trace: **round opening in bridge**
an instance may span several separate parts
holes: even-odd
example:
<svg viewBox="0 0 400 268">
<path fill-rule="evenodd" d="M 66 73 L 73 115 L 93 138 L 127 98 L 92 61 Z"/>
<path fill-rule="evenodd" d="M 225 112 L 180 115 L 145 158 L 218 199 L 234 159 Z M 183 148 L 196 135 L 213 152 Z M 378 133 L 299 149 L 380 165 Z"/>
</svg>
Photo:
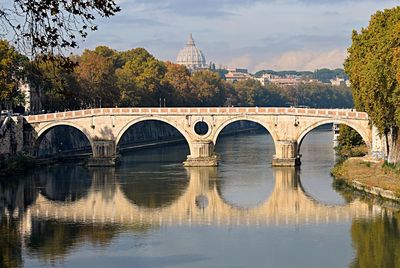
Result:
<svg viewBox="0 0 400 268">
<path fill-rule="evenodd" d="M 208 124 L 202 121 L 198 122 L 197 122 L 194 127 L 195 133 L 202 136 L 207 134 L 209 130 Z"/>
</svg>

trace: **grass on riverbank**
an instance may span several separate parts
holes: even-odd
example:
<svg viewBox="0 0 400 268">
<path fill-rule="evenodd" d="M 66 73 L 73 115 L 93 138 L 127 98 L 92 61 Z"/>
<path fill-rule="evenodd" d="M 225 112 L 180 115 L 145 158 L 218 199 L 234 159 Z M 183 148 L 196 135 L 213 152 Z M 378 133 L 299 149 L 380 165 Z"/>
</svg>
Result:
<svg viewBox="0 0 400 268">
<path fill-rule="evenodd" d="M 392 167 L 386 164 L 382 161 L 376 162 L 369 162 L 362 158 L 356 157 L 354 158 L 350 158 L 346 160 L 340 164 L 334 167 L 331 172 L 333 176 L 337 179 L 342 180 L 347 184 L 352 185 L 352 182 L 356 181 L 368 187 L 376 187 L 395 192 L 396 194 L 400 196 L 400 170 Z"/>
</svg>

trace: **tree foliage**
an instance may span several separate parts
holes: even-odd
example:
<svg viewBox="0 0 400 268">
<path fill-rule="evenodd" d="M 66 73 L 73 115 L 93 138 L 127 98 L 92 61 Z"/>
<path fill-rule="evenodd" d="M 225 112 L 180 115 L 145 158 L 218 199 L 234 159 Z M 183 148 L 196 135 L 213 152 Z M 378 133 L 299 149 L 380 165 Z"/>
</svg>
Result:
<svg viewBox="0 0 400 268">
<path fill-rule="evenodd" d="M 387 135 L 390 132 L 395 140 L 400 124 L 400 89 L 399 85 L 400 77 L 400 6 L 395 8 L 377 12 L 373 15 L 367 28 L 361 30 L 361 32 L 353 31 L 352 40 L 352 45 L 348 50 L 349 54 L 345 64 L 345 69 L 350 78 L 356 108 L 368 113 L 374 124 L 379 130 L 381 134 Z M 394 151 L 392 147 L 390 151 Z"/>
<path fill-rule="evenodd" d="M 115 68 L 110 54 L 104 53 L 102 55 L 98 53 L 100 49 L 96 51 L 85 50 L 83 53 L 78 59 L 78 65 L 75 70 L 75 75 L 80 88 L 80 98 L 84 104 L 89 105 L 89 107 L 101 106 L 112 107 L 118 103 L 119 95 L 119 91 L 116 86 Z"/>
<path fill-rule="evenodd" d="M 360 134 L 352 128 L 346 125 L 341 124 L 339 130 L 338 143 L 335 149 L 339 156 L 345 159 L 349 157 L 360 156 L 364 156 L 368 151 L 364 141 Z"/>
<path fill-rule="evenodd" d="M 109 17 L 114 15 L 121 10 L 114 0 L 60 0 L 56 1 L 46 0 L 37 0 L 33 1 L 19 0 L 15 0 L 4 3 L 0 8 L 0 18 L 1 36 L 12 35 L 14 43 L 21 49 L 29 50 L 31 55 L 42 54 L 54 55 L 55 50 L 59 52 L 66 48 L 77 48 L 77 37 L 86 38 L 88 32 L 97 30 L 97 26 L 94 22 L 97 16 L 104 17 Z"/>
<path fill-rule="evenodd" d="M 315 84 L 281 87 L 271 84 L 263 86 L 257 81 L 251 79 L 234 83 L 226 82 L 217 71 L 203 70 L 190 73 L 186 67 L 169 62 L 161 62 L 143 48 L 138 48 L 125 51 L 117 51 L 105 46 L 100 46 L 92 50 L 86 50 L 80 55 L 75 55 L 70 59 L 78 64 L 73 70 L 66 70 L 58 66 L 52 66 L 47 58 L 37 57 L 29 72 L 29 79 L 34 86 L 43 90 L 44 109 L 48 111 L 55 111 L 84 108 L 126 106 L 193 106 L 272 106 L 307 105 L 312 107 L 337 108 L 352 106 L 351 93 L 348 89 L 326 85 Z"/>
<path fill-rule="evenodd" d="M 138 48 L 121 53 L 121 57 L 124 64 L 121 68 L 116 70 L 117 83 L 121 91 L 121 106 L 142 106 L 146 105 L 151 106 L 156 106 L 158 103 L 158 97 L 162 94 L 161 81 L 165 75 L 166 69 L 164 64 L 142 48 Z"/>
<path fill-rule="evenodd" d="M 27 58 L 22 55 L 15 50 L 6 40 L 0 40 L 0 108 L 9 106 L 14 107 L 22 103 L 23 101 L 23 96 L 19 90 L 19 86 L 21 82 L 24 78 L 25 66 L 28 62 Z"/>
</svg>

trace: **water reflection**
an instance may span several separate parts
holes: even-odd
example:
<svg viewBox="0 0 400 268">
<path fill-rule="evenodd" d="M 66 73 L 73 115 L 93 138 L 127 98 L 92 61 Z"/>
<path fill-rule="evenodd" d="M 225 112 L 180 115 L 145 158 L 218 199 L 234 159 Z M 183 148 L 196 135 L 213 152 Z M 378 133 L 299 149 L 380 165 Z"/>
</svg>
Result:
<svg viewBox="0 0 400 268">
<path fill-rule="evenodd" d="M 89 175 L 89 171 L 85 168 L 81 166 L 60 166 L 56 168 L 52 168 L 42 169 L 34 173 L 34 179 L 40 186 L 42 196 L 43 195 L 48 199 L 54 201 L 58 201 L 62 202 L 67 201 L 76 201 L 86 196 L 89 189 L 91 185 L 91 179 Z"/>
<path fill-rule="evenodd" d="M 7 267 L 17 267 L 21 265 L 21 247 L 25 246 L 29 255 L 35 256 L 47 263 L 52 263 L 68 254 L 78 246 L 89 242 L 93 247 L 108 248 L 120 232 L 146 233 L 161 226 L 194 226 L 198 225 L 241 226 L 325 224 L 333 222 L 353 221 L 351 230 L 353 242 L 357 253 L 351 265 L 355 267 L 364 267 L 368 263 L 375 267 L 383 263 L 390 266 L 397 264 L 399 258 L 389 258 L 396 250 L 400 244 L 399 234 L 400 230 L 396 217 L 392 217 L 395 209 L 388 209 L 353 198 L 351 202 L 344 205 L 325 205 L 313 199 L 302 189 L 299 170 L 292 168 L 280 168 L 274 169 L 275 184 L 271 193 L 264 202 L 250 208 L 237 206 L 226 202 L 220 195 L 218 179 L 218 170 L 214 168 L 186 168 L 187 183 L 182 185 L 174 184 L 167 186 L 156 176 L 143 176 L 135 180 L 118 178 L 113 168 L 84 170 L 80 167 L 70 167 L 64 170 L 66 181 L 57 182 L 58 173 L 47 169 L 35 174 L 29 179 L 7 185 L 2 184 L 0 195 L 2 197 L 3 215 L 0 225 L 1 263 Z M 76 183 L 75 178 L 83 179 L 84 183 Z M 376 244 L 376 239 L 384 242 Z M 372 248 L 375 254 L 369 254 Z M 37 189 L 32 192 L 26 189 Z"/>
<path fill-rule="evenodd" d="M 90 262 L 103 267 L 109 266 L 100 255 L 123 257 L 122 264 L 131 263 L 140 266 L 161 266 L 161 261 L 170 258 L 184 262 L 186 266 L 205 267 L 216 266 L 215 258 L 219 258 L 221 266 L 256 266 L 254 260 L 273 261 L 271 266 L 326 267 L 342 267 L 346 263 L 353 267 L 395 267 L 399 265 L 397 253 L 400 243 L 399 213 L 396 207 L 377 204 L 348 192 L 336 194 L 343 200 L 339 205 L 336 198 L 323 198 L 319 187 L 303 187 L 304 181 L 313 186 L 313 181 L 320 180 L 319 185 L 325 182 L 323 193 L 329 190 L 333 192 L 331 182 L 327 176 L 329 169 L 314 167 L 325 161 L 322 156 L 315 161 L 304 162 L 301 172 L 294 168 L 269 168 L 266 158 L 231 165 L 229 159 L 241 149 L 252 156 L 259 136 L 251 136 L 238 143 L 234 150 L 227 149 L 222 141 L 220 145 L 225 156 L 219 168 L 183 168 L 177 160 L 180 156 L 170 157 L 155 150 L 147 154 L 126 157 L 121 167 L 89 169 L 77 166 L 59 166 L 40 169 L 30 176 L 9 182 L 0 182 L 0 267 L 39 266 L 54 266 L 60 262 L 71 267 L 88 267 L 88 260 L 81 257 L 87 254 L 91 257 Z M 162 253 L 154 264 L 153 254 L 150 258 L 148 252 Z M 318 242 L 335 250 L 335 256 Z M 316 252 L 312 259 L 305 253 L 309 250 Z M 287 258 L 288 254 L 298 256 L 292 261 Z M 173 153 L 179 151 L 179 145 L 172 148 Z M 239 256 L 246 265 L 237 263 Z M 230 141 L 238 141 L 241 137 L 233 137 Z M 130 261 L 135 257 L 143 262 Z M 311 181 L 310 171 L 315 172 Z M 351 244 L 355 249 L 352 257 Z M 224 253 L 218 250 L 224 246 Z M 332 263 L 326 259 L 332 257 Z"/>
<path fill-rule="evenodd" d="M 370 220 L 363 219 L 365 220 L 354 221 L 351 227 L 351 233 L 353 245 L 356 251 L 356 255 L 350 266 L 351 267 L 400 267 L 400 256 L 399 252 L 400 246 L 400 229 L 399 218 L 400 214 L 397 213 L 394 218 L 388 215 Z"/>
<path fill-rule="evenodd" d="M 137 224 L 143 224 L 155 226 L 172 225 L 253 225 L 286 225 L 316 223 L 323 223 L 349 221 L 353 218 L 366 218 L 380 216 L 388 211 L 378 206 L 372 205 L 357 199 L 345 205 L 332 205 L 321 203 L 311 198 L 302 188 L 299 171 L 294 168 L 274 168 L 275 183 L 272 192 L 264 202 L 252 207 L 242 207 L 226 202 L 218 189 L 218 172 L 216 168 L 186 168 L 188 181 L 184 184 L 168 184 L 158 177 L 146 176 L 130 180 L 116 179 L 112 169 L 97 169 L 90 171 L 91 179 L 87 179 L 88 183 L 72 185 L 76 182 L 71 179 L 70 184 L 62 183 L 67 189 L 51 188 L 51 195 L 46 191 L 40 191 L 34 203 L 28 206 L 23 221 L 30 222 L 34 219 L 54 220 L 58 222 L 89 223 L 117 223 L 122 225 Z M 40 179 L 41 185 L 52 185 L 53 179 L 49 179 L 47 171 Z M 81 198 L 70 198 L 77 195 Z M 77 174 L 75 170 L 69 174 Z"/>
</svg>

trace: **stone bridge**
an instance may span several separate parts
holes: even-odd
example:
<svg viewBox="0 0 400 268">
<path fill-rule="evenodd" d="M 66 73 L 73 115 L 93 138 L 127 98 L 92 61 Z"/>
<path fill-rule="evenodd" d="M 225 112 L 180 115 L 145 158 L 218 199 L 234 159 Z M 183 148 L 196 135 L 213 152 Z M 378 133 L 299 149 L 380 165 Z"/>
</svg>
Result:
<svg viewBox="0 0 400 268">
<path fill-rule="evenodd" d="M 140 122 L 148 120 L 156 120 L 164 122 L 176 128 L 186 140 L 190 150 L 190 154 L 184 164 L 188 166 L 217 166 L 217 158 L 214 151 L 214 147 L 221 131 L 228 125 L 234 122 L 244 120 L 255 122 L 264 127 L 272 137 L 275 145 L 275 154 L 273 160 L 273 166 L 293 166 L 300 165 L 300 150 L 303 139 L 313 129 L 321 125 L 329 123 L 345 124 L 353 128 L 361 135 L 368 147 L 371 154 L 377 152 L 380 156 L 383 147 L 376 130 L 370 124 L 367 113 L 346 109 L 277 108 L 271 107 L 234 107 L 224 108 L 213 107 L 207 108 L 104 108 L 73 111 L 28 116 L 24 118 L 32 127 L 34 141 L 30 149 L 34 155 L 41 139 L 52 128 L 63 125 L 74 127 L 82 132 L 87 138 L 91 145 L 93 154 L 88 164 L 92 166 L 101 166 L 114 165 L 115 159 L 118 155 L 118 145 L 125 132 L 132 126 Z"/>
<path fill-rule="evenodd" d="M 316 224 L 347 221 L 357 218 L 379 217 L 385 213 L 390 212 L 377 205 L 372 205 L 359 200 L 355 200 L 347 204 L 339 205 L 330 205 L 319 202 L 308 195 L 302 187 L 298 170 L 292 167 L 274 168 L 275 185 L 272 193 L 266 200 L 252 207 L 240 207 L 226 202 L 221 194 L 216 180 L 211 179 L 217 171 L 215 167 L 193 167 L 187 168 L 189 180 L 188 186 L 181 196 L 158 208 L 150 208 L 141 206 L 128 197 L 127 192 L 123 190 L 124 185 L 115 180 L 116 187 L 111 190 L 103 183 L 116 176 L 111 172 L 107 173 L 104 169 L 92 170 L 92 186 L 86 195 L 75 201 L 59 202 L 48 199 L 45 195 L 39 194 L 35 202 L 27 208 L 24 221 L 29 225 L 33 216 L 42 219 L 52 219 L 63 222 L 98 223 L 118 223 L 123 225 L 138 224 L 154 226 L 175 225 L 278 225 Z M 102 191 L 99 187 L 102 183 L 106 186 Z"/>
</svg>

